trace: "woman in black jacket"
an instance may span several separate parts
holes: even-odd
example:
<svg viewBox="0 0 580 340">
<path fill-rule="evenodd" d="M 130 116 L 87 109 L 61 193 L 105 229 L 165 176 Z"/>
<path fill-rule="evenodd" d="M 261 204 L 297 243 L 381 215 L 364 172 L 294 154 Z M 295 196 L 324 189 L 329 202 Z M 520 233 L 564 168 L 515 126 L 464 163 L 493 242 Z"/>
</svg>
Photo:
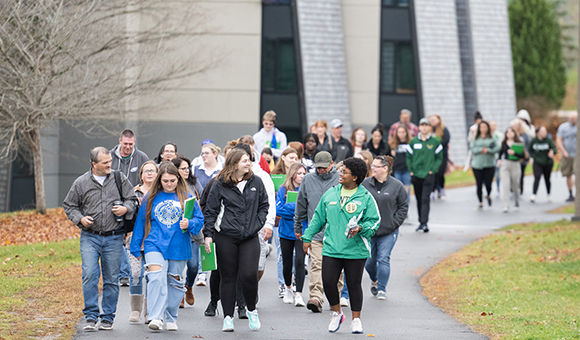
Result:
<svg viewBox="0 0 580 340">
<path fill-rule="evenodd" d="M 228 153 L 224 167 L 217 177 L 208 196 L 205 208 L 206 218 L 204 226 L 205 244 L 206 251 L 210 252 L 210 243 L 215 242 L 218 267 L 221 279 L 220 290 L 224 319 L 222 331 L 234 331 L 233 317 L 236 299 L 236 287 L 238 276 L 241 283 L 247 306 L 250 328 L 256 330 L 260 328 L 260 324 L 255 306 L 258 287 L 258 266 L 260 253 L 259 232 L 265 224 L 269 206 L 267 194 L 261 179 L 252 174 L 251 168 L 252 164 L 247 153 L 243 150 L 235 149 Z"/>
<path fill-rule="evenodd" d="M 377 156 L 372 163 L 372 177 L 367 178 L 361 183 L 371 194 L 376 201 L 381 219 L 380 225 L 371 239 L 371 257 L 367 259 L 365 268 L 369 275 L 371 280 L 371 293 L 376 296 L 378 300 L 386 300 L 386 288 L 390 275 L 390 256 L 393 248 L 398 237 L 398 229 L 404 221 L 408 211 L 408 203 L 407 192 L 402 182 L 389 175 L 392 171 L 393 163 L 393 158 L 389 156 Z"/>
</svg>

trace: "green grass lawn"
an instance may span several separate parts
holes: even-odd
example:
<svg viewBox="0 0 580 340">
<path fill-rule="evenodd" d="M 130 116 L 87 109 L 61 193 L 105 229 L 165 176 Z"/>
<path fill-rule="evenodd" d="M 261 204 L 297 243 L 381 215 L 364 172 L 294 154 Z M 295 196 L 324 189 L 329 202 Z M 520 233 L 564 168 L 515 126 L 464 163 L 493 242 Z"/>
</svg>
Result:
<svg viewBox="0 0 580 340">
<path fill-rule="evenodd" d="M 81 308 L 75 304 L 80 293 L 82 302 L 80 271 L 81 258 L 80 256 L 79 239 L 50 243 L 38 243 L 26 245 L 14 245 L 0 246 L 0 339 L 19 339 L 50 334 L 68 338 L 74 333 L 74 325 L 78 319 Z M 66 318 L 68 322 L 54 321 L 61 317 Z"/>
<path fill-rule="evenodd" d="M 462 322 L 471 326 L 477 331 L 496 339 L 580 339 L 580 329 L 578 321 L 580 311 L 580 224 L 564 221 L 545 224 L 517 225 L 506 228 L 498 233 L 490 235 L 465 247 L 459 252 L 435 266 L 421 281 L 424 287 L 424 293 L 435 303 Z"/>
</svg>

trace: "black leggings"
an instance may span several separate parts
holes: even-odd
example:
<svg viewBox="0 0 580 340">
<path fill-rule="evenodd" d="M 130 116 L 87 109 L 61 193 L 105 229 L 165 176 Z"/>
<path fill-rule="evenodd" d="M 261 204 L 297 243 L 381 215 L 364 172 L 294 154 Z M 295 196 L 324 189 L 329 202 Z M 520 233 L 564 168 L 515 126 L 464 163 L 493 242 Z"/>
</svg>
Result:
<svg viewBox="0 0 580 340">
<path fill-rule="evenodd" d="M 260 246 L 258 235 L 244 240 L 239 240 L 216 232 L 214 235 L 214 241 L 216 249 L 218 268 L 221 280 L 220 285 L 220 294 L 224 316 L 228 316 L 233 317 L 235 307 L 238 276 L 242 287 L 244 297 L 249 311 L 255 310 L 255 306 L 258 287 L 258 270 L 260 251 Z"/>
<path fill-rule="evenodd" d="M 487 197 L 491 195 L 492 185 L 493 179 L 495 172 L 495 167 L 488 167 L 490 168 L 476 169 L 472 169 L 476 180 L 477 196 L 481 204 L 483 196 L 483 184 L 485 184 L 486 189 L 487 193 Z"/>
<path fill-rule="evenodd" d="M 280 242 L 283 264 L 283 275 L 286 286 L 291 286 L 292 282 L 292 269 L 294 264 L 296 277 L 296 292 L 302 293 L 305 276 L 304 261 L 305 254 L 303 248 L 303 242 L 299 240 L 294 240 L 286 239 L 281 237 Z M 293 256 L 294 258 L 294 263 L 293 263 Z M 294 255 L 294 250 L 295 252 L 295 258 Z"/>
<path fill-rule="evenodd" d="M 322 278 L 324 291 L 330 305 L 332 306 L 340 304 L 340 293 L 337 286 L 340 275 L 344 268 L 345 279 L 349 294 L 351 307 L 351 311 L 358 312 L 362 311 L 363 294 L 361 284 L 366 259 L 345 259 L 323 256 L 322 263 Z"/>
<path fill-rule="evenodd" d="M 210 294 L 210 300 L 216 305 L 220 299 L 220 295 L 219 293 L 221 278 L 218 270 L 212 270 L 209 282 Z M 242 286 L 238 278 L 238 282 L 236 298 L 236 303 L 238 307 L 245 307 L 245 299 L 244 301 Z"/>
<path fill-rule="evenodd" d="M 546 165 L 541 165 L 534 161 L 533 166 L 534 183 L 533 186 L 533 194 L 536 195 L 540 182 L 542 176 L 543 174 L 545 182 L 546 186 L 547 192 L 549 195 L 551 191 L 551 183 L 550 178 L 552 170 L 554 164 L 553 163 Z"/>
</svg>

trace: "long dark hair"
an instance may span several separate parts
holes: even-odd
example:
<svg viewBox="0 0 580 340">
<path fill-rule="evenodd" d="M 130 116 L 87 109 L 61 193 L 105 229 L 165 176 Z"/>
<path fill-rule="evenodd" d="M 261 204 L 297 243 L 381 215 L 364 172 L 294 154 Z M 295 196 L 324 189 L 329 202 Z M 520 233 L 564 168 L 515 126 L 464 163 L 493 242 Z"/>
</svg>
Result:
<svg viewBox="0 0 580 340">
<path fill-rule="evenodd" d="M 154 199 L 158 193 L 163 191 L 161 180 L 162 175 L 167 174 L 176 176 L 178 180 L 177 186 L 175 192 L 181 204 L 181 208 L 183 211 L 185 199 L 188 197 L 188 191 L 186 182 L 180 174 L 177 168 L 172 162 L 163 162 L 160 166 L 156 177 L 153 183 L 150 191 L 147 197 L 146 211 L 145 230 L 144 239 L 148 238 L 151 228 L 151 213 Z"/>
<path fill-rule="evenodd" d="M 197 183 L 197 179 L 196 177 L 191 170 L 191 162 L 187 157 L 180 155 L 171 160 L 171 161 L 179 171 L 179 168 L 182 162 L 186 162 L 188 166 L 190 169 L 188 178 L 185 178 L 186 183 L 192 186 L 194 188 Z"/>
<path fill-rule="evenodd" d="M 507 128 L 504 134 L 504 138 L 502 144 L 502 149 L 506 149 L 508 148 L 507 143 L 507 138 L 508 140 L 507 133 L 510 129 L 511 130 L 514 132 L 514 142 L 519 143 L 523 142 L 520 140 L 519 135 L 511 126 Z"/>
<path fill-rule="evenodd" d="M 170 145 L 174 146 L 176 155 L 177 155 L 177 146 L 175 143 L 171 142 L 168 142 L 164 144 L 159 151 L 159 152 L 156 158 L 154 159 L 157 164 L 161 163 L 162 159 L 162 155 L 164 151 L 165 147 L 165 146 Z"/>
<path fill-rule="evenodd" d="M 225 164 L 224 167 L 217 176 L 216 179 L 222 181 L 231 185 L 238 185 L 238 179 L 236 176 L 236 172 L 238 164 L 244 155 L 249 157 L 248 153 L 244 150 L 237 148 L 235 148 L 227 153 Z M 243 176 L 242 180 L 247 180 L 251 178 L 253 174 L 251 168 L 248 173 Z"/>
<path fill-rule="evenodd" d="M 480 127 L 483 123 L 484 124 L 487 126 L 488 130 L 486 136 L 486 138 L 493 138 L 491 134 L 491 129 L 488 122 L 483 120 L 478 124 L 477 129 L 477 131 L 475 139 L 477 139 L 481 137 L 481 132 Z M 517 133 L 516 134 L 517 136 Z"/>
</svg>

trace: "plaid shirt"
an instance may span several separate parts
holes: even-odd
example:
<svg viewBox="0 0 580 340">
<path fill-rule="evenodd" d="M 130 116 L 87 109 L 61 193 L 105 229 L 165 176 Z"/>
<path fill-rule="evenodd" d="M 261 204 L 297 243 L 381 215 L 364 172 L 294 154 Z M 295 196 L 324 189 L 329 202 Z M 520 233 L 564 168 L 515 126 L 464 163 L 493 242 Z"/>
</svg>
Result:
<svg viewBox="0 0 580 340">
<path fill-rule="evenodd" d="M 121 229 L 124 222 L 116 222 L 112 209 L 114 200 L 121 200 L 113 173 L 108 175 L 102 185 L 94 178 L 90 170 L 75 180 L 63 202 L 64 211 L 69 219 L 81 229 L 105 232 Z M 136 196 L 132 186 L 123 173 L 121 172 L 122 188 L 124 199 L 123 205 L 127 208 L 126 218 L 131 218 L 136 209 L 135 206 Z M 85 216 L 91 216 L 95 223 L 89 228 L 84 227 L 80 221 Z"/>
</svg>

